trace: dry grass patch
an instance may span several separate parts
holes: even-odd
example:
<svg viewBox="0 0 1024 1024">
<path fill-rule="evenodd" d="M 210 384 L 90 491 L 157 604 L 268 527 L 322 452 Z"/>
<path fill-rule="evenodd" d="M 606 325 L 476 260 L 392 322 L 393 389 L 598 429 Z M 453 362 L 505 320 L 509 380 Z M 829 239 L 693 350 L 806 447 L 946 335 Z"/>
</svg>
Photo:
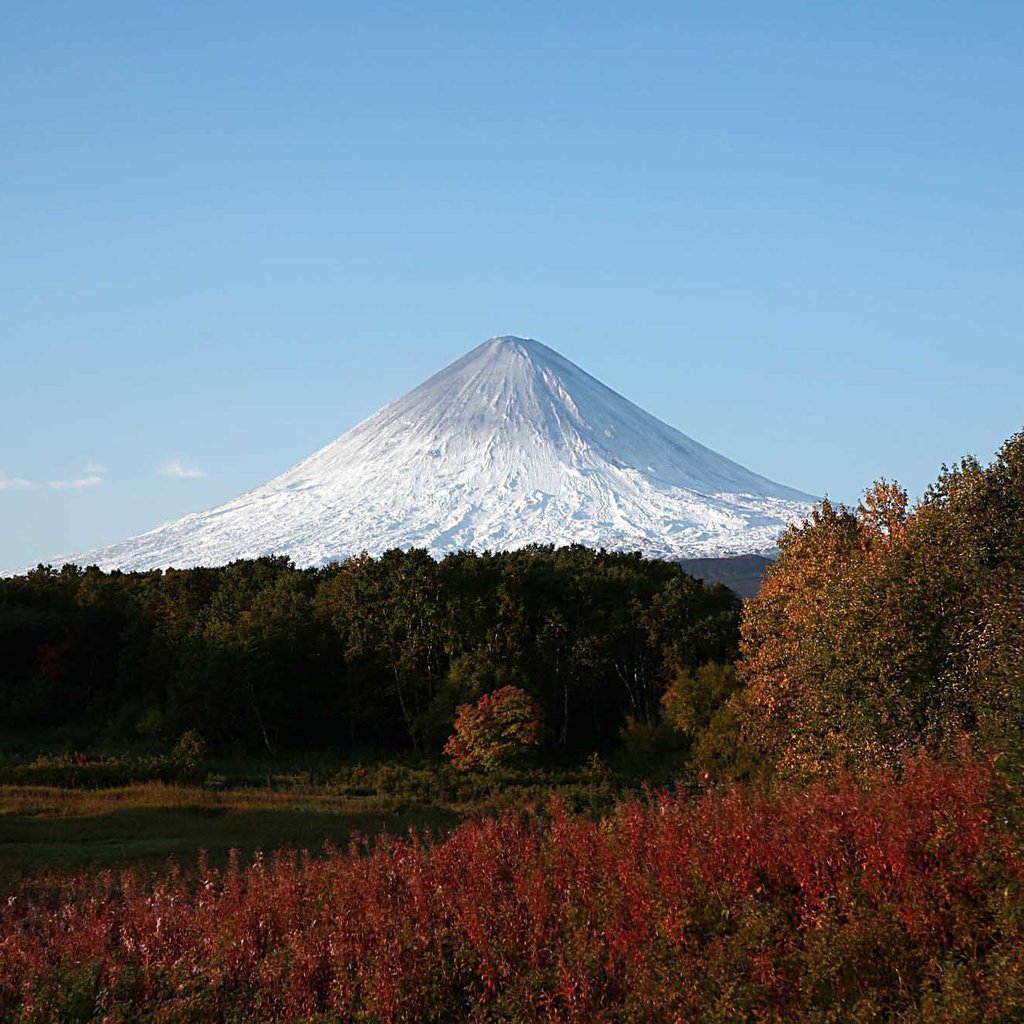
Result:
<svg viewBox="0 0 1024 1024">
<path fill-rule="evenodd" d="M 200 850 L 207 850 L 212 864 L 224 863 L 232 847 L 247 856 L 257 849 L 270 851 L 285 847 L 319 853 L 326 845 L 344 846 L 352 835 L 405 834 L 409 829 L 445 832 L 457 821 L 457 814 L 446 808 L 415 808 L 377 797 L 358 797 L 310 787 L 282 790 L 257 788 L 209 789 L 198 786 L 149 782 L 115 788 L 91 790 L 36 786 L 0 786 L 0 888 L 10 888 L 24 878 L 58 871 L 136 865 L 159 867 L 172 859 L 186 867 L 194 863 Z"/>
</svg>

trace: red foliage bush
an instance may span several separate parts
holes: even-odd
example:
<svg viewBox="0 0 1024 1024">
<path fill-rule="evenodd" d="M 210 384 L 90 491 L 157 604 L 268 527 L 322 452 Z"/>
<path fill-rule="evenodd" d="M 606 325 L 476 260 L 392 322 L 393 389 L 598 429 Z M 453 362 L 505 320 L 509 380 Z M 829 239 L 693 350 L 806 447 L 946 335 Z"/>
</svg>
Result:
<svg viewBox="0 0 1024 1024">
<path fill-rule="evenodd" d="M 907 765 L 903 776 L 767 796 L 730 791 L 697 799 L 665 792 L 624 804 L 604 823 L 570 815 L 555 802 L 544 812 L 470 822 L 437 843 L 415 838 L 358 844 L 320 859 L 285 853 L 219 872 L 200 864 L 196 880 L 173 873 L 155 886 L 142 886 L 131 873 L 75 878 L 49 896 L 14 894 L 0 910 L 0 1014 L 5 1020 L 158 1021 L 487 1021 L 899 1020 L 1012 1020 L 1024 1017 L 1019 850 L 990 810 L 994 778 L 988 764 L 968 760 L 951 767 L 924 760 Z"/>
<path fill-rule="evenodd" d="M 454 733 L 446 743 L 444 751 L 456 766 L 466 771 L 479 768 L 490 772 L 514 764 L 529 747 L 537 745 L 541 726 L 539 708 L 521 688 L 508 685 L 484 695 L 474 704 L 463 704 L 458 707 Z"/>
</svg>

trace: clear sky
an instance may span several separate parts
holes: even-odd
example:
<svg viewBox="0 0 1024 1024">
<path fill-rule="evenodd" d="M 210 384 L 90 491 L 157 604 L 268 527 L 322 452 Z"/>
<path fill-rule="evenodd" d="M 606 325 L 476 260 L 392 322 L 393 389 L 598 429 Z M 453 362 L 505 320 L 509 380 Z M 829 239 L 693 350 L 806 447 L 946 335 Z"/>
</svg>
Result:
<svg viewBox="0 0 1024 1024">
<path fill-rule="evenodd" d="M 272 477 L 490 335 L 520 334 L 544 341 L 662 419 L 755 471 L 810 492 L 852 501 L 875 476 L 895 477 L 919 493 L 943 463 L 971 451 L 986 460 L 1024 421 L 1024 12 L 1021 2 L 531 2 L 60 2 L 8 0 L 0 14 L 0 566 L 11 568 L 109 543 L 221 501 Z"/>
</svg>

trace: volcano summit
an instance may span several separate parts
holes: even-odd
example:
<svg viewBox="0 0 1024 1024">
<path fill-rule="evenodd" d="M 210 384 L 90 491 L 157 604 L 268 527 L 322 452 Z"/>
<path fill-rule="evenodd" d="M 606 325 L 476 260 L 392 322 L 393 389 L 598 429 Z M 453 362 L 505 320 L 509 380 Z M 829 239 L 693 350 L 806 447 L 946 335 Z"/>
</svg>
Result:
<svg viewBox="0 0 1024 1024">
<path fill-rule="evenodd" d="M 273 553 L 289 555 L 299 566 L 319 565 L 364 551 L 375 554 L 391 548 L 424 547 L 437 556 L 461 548 L 502 550 L 534 543 L 579 543 L 673 559 L 770 552 L 783 527 L 809 511 L 813 497 L 762 477 L 703 446 L 634 405 L 543 344 L 511 336 L 490 339 L 283 474 L 219 507 L 194 514 L 113 546 L 72 557 L 70 561 L 128 570 L 220 564 Z"/>
</svg>

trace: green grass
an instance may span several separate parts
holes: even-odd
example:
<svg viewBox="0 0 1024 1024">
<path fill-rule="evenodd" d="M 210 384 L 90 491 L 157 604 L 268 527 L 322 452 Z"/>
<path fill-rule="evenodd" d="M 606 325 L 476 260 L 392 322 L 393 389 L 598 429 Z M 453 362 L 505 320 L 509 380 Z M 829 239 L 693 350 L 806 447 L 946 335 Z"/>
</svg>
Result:
<svg viewBox="0 0 1024 1024">
<path fill-rule="evenodd" d="M 0 887 L 7 890 L 21 879 L 69 870 L 98 869 L 126 866 L 158 868 L 172 858 L 187 870 L 202 849 L 208 851 L 210 863 L 223 864 L 234 847 L 246 858 L 258 849 L 269 852 L 283 847 L 321 852 L 326 844 L 345 845 L 353 833 L 373 837 L 382 833 L 403 834 L 409 830 L 445 832 L 459 820 L 457 811 L 437 806 L 412 806 L 375 796 L 355 797 L 314 788 L 285 790 L 255 789 L 210 790 L 195 786 L 144 783 L 110 789 L 84 790 L 29 786 L 0 786 Z"/>
<path fill-rule="evenodd" d="M 372 840 L 383 833 L 402 836 L 410 830 L 443 835 L 467 814 L 496 814 L 508 807 L 541 806 L 556 792 L 570 809 L 600 818 L 627 791 L 637 792 L 637 780 L 617 775 L 595 759 L 584 766 L 521 770 L 493 773 L 463 773 L 441 763 L 410 764 L 394 761 L 336 766 L 332 769 L 279 771 L 270 775 L 253 765 L 222 766 L 224 774 L 206 773 L 206 784 L 157 782 L 89 783 L 89 772 L 70 772 L 67 782 L 36 784 L 17 780 L 0 785 L 0 896 L 23 882 L 84 870 L 126 867 L 158 871 L 172 859 L 186 872 L 195 864 L 200 850 L 205 850 L 212 866 L 224 865 L 231 849 L 238 849 L 244 861 L 258 849 L 268 854 L 283 847 L 320 854 L 327 844 L 345 847 L 354 833 Z"/>
</svg>

